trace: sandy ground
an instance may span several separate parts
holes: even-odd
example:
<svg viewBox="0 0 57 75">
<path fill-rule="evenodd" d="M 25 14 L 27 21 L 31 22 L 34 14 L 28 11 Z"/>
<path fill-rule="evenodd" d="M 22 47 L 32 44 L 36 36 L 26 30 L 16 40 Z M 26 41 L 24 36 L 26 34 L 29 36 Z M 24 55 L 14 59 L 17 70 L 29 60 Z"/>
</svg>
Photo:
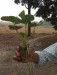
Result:
<svg viewBox="0 0 57 75">
<path fill-rule="evenodd" d="M 20 36 L 16 35 L 16 32 L 13 30 L 11 30 L 7 27 L 9 26 L 0 26 L 0 75 L 57 75 L 57 59 L 52 60 L 54 61 L 49 62 L 46 64 L 40 67 L 36 67 L 35 64 L 30 62 L 26 63 L 17 62 L 14 60 L 13 59 L 14 54 L 15 56 L 15 52 L 16 48 L 22 40 L 21 40 Z M 52 44 L 56 42 L 57 42 L 57 36 L 56 31 L 52 28 L 48 27 L 50 28 L 42 27 L 36 27 L 36 32 L 35 30 L 36 34 L 33 34 L 33 27 L 32 30 L 32 34 L 30 38 L 29 37 L 30 43 L 32 46 L 33 47 L 38 50 L 42 50 Z M 24 29 L 20 29 L 19 32 L 22 31 L 24 31 Z M 43 37 L 46 36 L 48 37 Z M 50 36 L 51 35 L 53 36 Z"/>
</svg>

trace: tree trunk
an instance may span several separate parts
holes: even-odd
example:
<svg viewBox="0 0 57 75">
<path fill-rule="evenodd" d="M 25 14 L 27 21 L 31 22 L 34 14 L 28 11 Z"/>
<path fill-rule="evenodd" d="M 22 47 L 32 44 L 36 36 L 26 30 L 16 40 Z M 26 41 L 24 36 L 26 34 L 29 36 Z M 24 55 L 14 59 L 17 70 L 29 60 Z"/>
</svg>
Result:
<svg viewBox="0 0 57 75">
<path fill-rule="evenodd" d="M 31 31 L 30 22 L 28 24 L 28 36 L 32 35 L 31 34 Z M 31 14 L 31 8 L 29 0 L 28 1 L 28 14 Z"/>
</svg>

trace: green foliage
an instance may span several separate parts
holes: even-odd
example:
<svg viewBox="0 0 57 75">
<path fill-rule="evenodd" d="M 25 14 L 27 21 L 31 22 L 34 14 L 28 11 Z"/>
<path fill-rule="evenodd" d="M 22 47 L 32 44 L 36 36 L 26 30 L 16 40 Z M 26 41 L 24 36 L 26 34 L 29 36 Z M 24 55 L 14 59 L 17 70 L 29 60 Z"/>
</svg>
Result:
<svg viewBox="0 0 57 75">
<path fill-rule="evenodd" d="M 9 27 L 11 27 L 13 29 L 14 28 L 14 30 L 16 30 L 16 32 L 18 35 L 21 35 L 24 38 L 22 40 L 23 40 L 23 44 L 24 46 L 27 46 L 27 32 L 26 29 L 27 27 L 26 27 L 28 22 L 31 22 L 32 20 L 34 20 L 34 16 L 33 15 L 25 15 L 25 12 L 23 11 L 18 15 L 20 18 L 14 16 L 3 16 L 3 17 L 1 17 L 1 20 L 4 20 L 4 21 L 10 21 L 10 22 L 13 22 L 14 26 L 14 27 L 10 25 Z M 16 26 L 16 24 L 21 23 L 25 24 L 25 33 L 20 33 L 18 32 L 18 27 Z M 21 19 L 20 19 L 21 18 Z"/>
<path fill-rule="evenodd" d="M 22 19 L 24 20 L 25 15 L 25 11 L 23 10 L 19 15 L 21 18 Z"/>
<path fill-rule="evenodd" d="M 39 0 L 14 0 L 14 1 L 16 4 L 21 3 L 21 5 L 24 5 L 28 10 L 28 14 L 31 14 L 31 8 L 35 8 L 34 9 L 38 7 L 39 5 Z M 28 24 L 28 36 L 30 36 L 31 32 L 30 23 L 29 25 L 30 21 Z"/>
<path fill-rule="evenodd" d="M 21 16 L 20 17 L 22 21 L 22 23 L 25 23 L 25 12 L 23 11 L 17 16 Z"/>
<path fill-rule="evenodd" d="M 13 22 L 14 24 L 23 23 L 23 24 L 27 24 L 28 22 L 31 22 L 32 20 L 34 20 L 34 16 L 33 15 L 25 15 L 25 11 L 24 10 L 18 15 L 20 18 L 14 16 L 3 16 L 1 17 L 1 20 L 4 20 L 4 21 L 10 21 L 10 22 Z M 21 18 L 21 19 L 20 18 Z"/>
<path fill-rule="evenodd" d="M 57 25 L 54 25 L 54 29 L 57 30 Z"/>
<path fill-rule="evenodd" d="M 28 3 L 31 9 L 31 7 L 36 8 L 39 4 L 39 0 L 14 0 L 14 1 L 16 4 L 21 3 L 22 5 L 26 5 L 27 3 L 28 6 Z M 28 8 L 26 6 L 24 7 Z"/>
<path fill-rule="evenodd" d="M 29 26 L 34 27 L 34 29 L 33 33 L 35 33 L 35 28 L 37 25 L 38 27 L 38 23 L 37 22 L 33 22 L 29 24 L 31 25 Z"/>
<path fill-rule="evenodd" d="M 32 15 L 25 15 L 26 21 L 26 23 L 30 22 L 34 20 L 34 16 Z"/>
<path fill-rule="evenodd" d="M 56 20 L 57 16 L 57 0 L 42 0 L 44 1 L 40 0 L 39 4 L 39 8 L 36 13 L 36 16 L 41 17 L 45 20 L 48 21 L 50 21 L 53 26 L 54 24 L 55 28 L 57 25 L 56 21 L 57 23 L 57 18 Z M 56 25 L 56 26 L 55 27 L 55 25 Z"/>
<path fill-rule="evenodd" d="M 19 17 L 11 16 L 4 16 L 0 18 L 2 19 L 1 20 L 13 22 L 15 24 L 17 24 L 21 22 L 21 19 L 17 18 Z"/>
<path fill-rule="evenodd" d="M 32 27 L 34 27 L 39 26 L 37 22 L 31 22 L 30 25 Z"/>
<path fill-rule="evenodd" d="M 25 52 L 25 56 L 27 59 L 27 51 L 28 53 L 27 49 L 27 45 L 28 47 L 27 42 L 27 29 L 26 28 L 28 27 L 26 27 L 29 21 L 30 23 L 33 19 L 34 21 L 34 16 L 32 15 L 25 15 L 25 12 L 23 10 L 18 16 L 22 19 L 20 19 L 17 17 L 13 16 L 9 16 L 1 17 L 1 19 L 5 21 L 9 21 L 13 22 L 14 26 L 14 29 L 16 29 L 16 32 L 17 34 L 22 36 L 22 44 L 21 44 L 23 47 L 22 51 L 23 51 L 24 54 Z M 18 31 L 18 27 L 17 29 L 16 24 L 19 24 L 17 23 L 21 23 L 25 24 L 25 33 L 20 32 L 22 33 L 19 33 Z M 13 27 L 11 26 L 10 26 L 11 28 Z"/>
<path fill-rule="evenodd" d="M 25 12 L 23 11 L 18 15 L 21 17 L 22 23 L 27 24 L 27 23 L 32 21 L 33 19 L 34 21 L 34 16 L 32 15 L 25 15 Z"/>
<path fill-rule="evenodd" d="M 21 26 L 13 25 L 9 25 L 9 29 L 13 30 L 17 30 L 23 27 Z"/>
<path fill-rule="evenodd" d="M 21 32 L 19 34 L 24 38 L 25 37 L 25 33 Z"/>
<path fill-rule="evenodd" d="M 26 47 L 27 47 L 27 35 L 25 33 L 21 32 L 18 34 L 22 36 L 23 46 Z"/>
</svg>

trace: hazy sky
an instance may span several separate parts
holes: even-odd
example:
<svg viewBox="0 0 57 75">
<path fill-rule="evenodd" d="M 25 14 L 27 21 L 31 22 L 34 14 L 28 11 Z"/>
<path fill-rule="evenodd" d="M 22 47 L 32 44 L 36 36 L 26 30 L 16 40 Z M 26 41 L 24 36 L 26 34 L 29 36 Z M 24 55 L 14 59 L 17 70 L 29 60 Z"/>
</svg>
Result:
<svg viewBox="0 0 57 75">
<path fill-rule="evenodd" d="M 0 17 L 3 16 L 8 16 L 13 15 L 11 16 L 16 16 L 23 10 L 25 10 L 25 11 L 27 15 L 27 9 L 24 7 L 26 6 L 21 6 L 20 4 L 18 5 L 14 3 L 14 0 L 0 0 Z M 34 15 L 36 11 L 37 10 L 32 9 L 32 12 L 30 12 Z M 42 19 L 40 18 L 35 18 L 35 20 L 39 20 L 38 21 Z"/>
</svg>

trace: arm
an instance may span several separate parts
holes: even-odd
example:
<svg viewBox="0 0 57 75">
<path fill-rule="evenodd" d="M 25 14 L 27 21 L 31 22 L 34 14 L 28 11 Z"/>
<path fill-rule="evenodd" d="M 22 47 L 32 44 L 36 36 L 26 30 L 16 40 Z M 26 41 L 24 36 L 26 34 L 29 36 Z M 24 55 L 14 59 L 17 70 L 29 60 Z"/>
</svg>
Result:
<svg viewBox="0 0 57 75">
<path fill-rule="evenodd" d="M 39 55 L 38 54 L 34 52 L 32 48 L 28 48 L 28 53 L 30 61 L 29 59 L 30 62 L 38 63 L 39 61 Z M 20 54 L 20 49 L 18 47 L 16 51 L 16 56 L 14 56 L 14 60 L 15 59 L 19 61 L 21 61 L 21 58 L 23 57 L 20 57 L 21 53 Z"/>
</svg>

